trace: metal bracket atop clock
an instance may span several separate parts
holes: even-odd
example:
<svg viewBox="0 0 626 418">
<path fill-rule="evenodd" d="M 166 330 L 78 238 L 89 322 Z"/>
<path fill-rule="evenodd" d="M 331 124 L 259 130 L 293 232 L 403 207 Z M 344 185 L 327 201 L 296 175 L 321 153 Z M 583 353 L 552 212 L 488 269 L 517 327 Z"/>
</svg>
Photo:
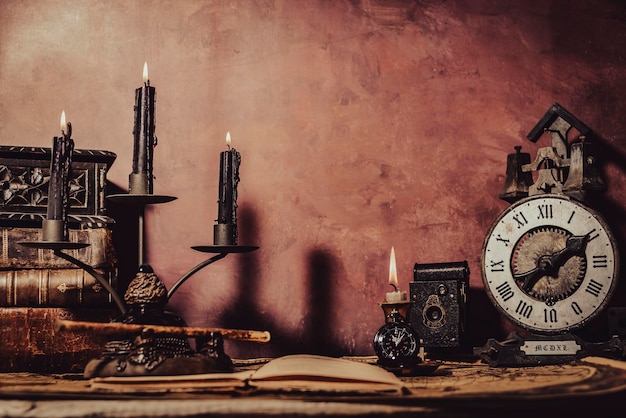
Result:
<svg viewBox="0 0 626 418">
<path fill-rule="evenodd" d="M 551 146 L 538 149 L 535 160 L 531 162 L 529 153 L 521 153 L 521 146 L 514 147 L 516 152 L 508 155 L 505 184 L 499 196 L 502 199 L 512 203 L 524 197 L 548 193 L 563 193 L 583 202 L 587 191 L 606 191 L 606 185 L 601 176 L 594 144 L 592 140 L 593 133 L 590 128 L 559 104 L 555 102 L 526 137 L 535 144 L 545 133 L 549 133 L 552 139 Z M 572 128 L 579 132 L 577 138 L 570 144 L 568 138 Z"/>
<path fill-rule="evenodd" d="M 545 132 L 549 132 L 552 138 L 552 146 L 563 159 L 567 154 L 569 132 L 573 126 L 581 136 L 589 136 L 592 130 L 558 103 L 554 103 L 542 118 L 526 137 L 535 144 Z"/>
<path fill-rule="evenodd" d="M 512 331 L 504 341 L 498 341 L 490 338 L 484 346 L 474 348 L 474 355 L 480 357 L 482 361 L 493 367 L 532 366 L 555 364 L 560 364 L 589 356 L 598 356 L 619 359 L 624 357 L 624 343 L 616 336 L 604 342 L 592 343 L 586 342 L 576 335 L 569 333 L 553 336 L 546 336 L 532 335 L 525 339 L 521 337 L 516 333 Z"/>
</svg>

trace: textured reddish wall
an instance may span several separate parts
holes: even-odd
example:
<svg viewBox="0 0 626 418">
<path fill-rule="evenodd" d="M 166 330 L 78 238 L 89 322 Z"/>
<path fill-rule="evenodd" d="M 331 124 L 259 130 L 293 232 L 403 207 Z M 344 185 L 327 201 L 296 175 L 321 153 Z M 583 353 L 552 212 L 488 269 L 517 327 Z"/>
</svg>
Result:
<svg viewBox="0 0 626 418">
<path fill-rule="evenodd" d="M 473 344 L 482 344 L 487 337 L 503 337 L 510 326 L 496 315 L 482 292 L 479 262 L 482 242 L 489 225 L 507 205 L 497 197 L 504 180 L 506 156 L 518 144 L 531 153 L 550 142 L 547 138 L 534 145 L 524 138 L 553 102 L 559 102 L 602 136 L 610 189 L 602 209 L 624 242 L 624 139 L 626 9 L 616 1 L 304 1 L 88 1 L 54 0 L 42 2 L 2 1 L 0 5 L 0 137 L 3 144 L 50 146 L 63 109 L 73 125 L 77 148 L 107 149 L 119 155 L 108 176 L 114 184 L 125 190 L 131 168 L 134 89 L 140 86 L 143 62 L 148 61 L 151 84 L 157 88 L 157 147 L 155 151 L 155 193 L 176 196 L 176 201 L 147 209 L 147 259 L 168 287 L 206 256 L 189 247 L 212 244 L 212 224 L 217 215 L 218 156 L 228 130 L 242 157 L 239 209 L 240 243 L 261 246 L 248 255 L 232 255 L 201 271 L 181 287 L 169 305 L 191 324 L 269 329 L 275 338 L 271 344 L 229 343 L 228 351 L 238 357 L 305 351 L 348 354 L 372 354 L 371 338 L 384 319 L 378 305 L 387 290 L 389 249 L 395 245 L 401 287 L 407 291 L 414 262 L 469 261 L 471 273 L 470 316 Z M 120 258 L 134 257 L 134 249 L 122 248 Z M 119 235 L 130 225 L 120 218 Z"/>
</svg>

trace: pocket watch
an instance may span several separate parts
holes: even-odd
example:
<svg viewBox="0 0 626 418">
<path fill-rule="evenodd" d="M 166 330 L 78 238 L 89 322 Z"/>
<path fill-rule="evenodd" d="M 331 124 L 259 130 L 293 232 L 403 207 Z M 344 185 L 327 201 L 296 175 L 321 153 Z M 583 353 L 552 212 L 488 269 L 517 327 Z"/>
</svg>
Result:
<svg viewBox="0 0 626 418">
<path fill-rule="evenodd" d="M 416 331 L 406 322 L 404 318 L 395 308 L 389 315 L 385 324 L 375 334 L 373 343 L 379 364 L 384 367 L 396 369 L 407 368 L 414 366 L 422 360 L 418 356 L 420 348 L 420 339 Z"/>
<path fill-rule="evenodd" d="M 548 193 L 525 198 L 514 203 L 503 212 L 492 225 L 485 239 L 481 262 L 483 282 L 487 295 L 499 311 L 517 325 L 532 332 L 549 335 L 564 333 L 584 325 L 602 311 L 616 288 L 619 259 L 616 242 L 609 228 L 600 215 L 576 200 L 565 195 Z"/>
</svg>

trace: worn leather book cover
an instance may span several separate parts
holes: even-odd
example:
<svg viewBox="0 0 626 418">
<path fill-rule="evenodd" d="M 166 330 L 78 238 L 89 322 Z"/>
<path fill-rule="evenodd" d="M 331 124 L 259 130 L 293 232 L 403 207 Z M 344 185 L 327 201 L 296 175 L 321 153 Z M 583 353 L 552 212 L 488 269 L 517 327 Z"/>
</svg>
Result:
<svg viewBox="0 0 626 418">
<path fill-rule="evenodd" d="M 5 307 L 82 307 L 91 308 L 112 306 L 112 297 L 100 283 L 91 275 L 85 271 L 77 268 L 69 269 L 50 269 L 34 269 L 0 270 L 0 306 Z M 109 283 L 114 288 L 116 288 L 114 269 L 96 269 Z"/>
<path fill-rule="evenodd" d="M 23 269 L 46 268 L 77 268 L 73 264 L 57 256 L 50 249 L 40 249 L 19 245 L 20 242 L 42 241 L 42 230 L 38 228 L 8 227 L 0 227 L 0 269 Z M 112 231 L 107 228 L 87 228 L 78 230 L 70 229 L 69 234 L 69 241 L 74 242 L 91 244 L 85 248 L 74 250 L 65 250 L 68 254 L 93 267 L 105 267 L 115 266 L 116 258 L 112 240 Z"/>
<path fill-rule="evenodd" d="M 97 309 L 86 308 L 37 308 L 15 307 L 0 307 L 0 372 L 16 372 L 25 371 L 39 373 L 80 373 L 91 359 L 100 356 L 107 341 L 107 337 L 83 333 L 54 333 L 54 321 L 59 318 L 74 320 L 109 322 L 120 314 L 116 309 L 101 308 Z"/>
</svg>

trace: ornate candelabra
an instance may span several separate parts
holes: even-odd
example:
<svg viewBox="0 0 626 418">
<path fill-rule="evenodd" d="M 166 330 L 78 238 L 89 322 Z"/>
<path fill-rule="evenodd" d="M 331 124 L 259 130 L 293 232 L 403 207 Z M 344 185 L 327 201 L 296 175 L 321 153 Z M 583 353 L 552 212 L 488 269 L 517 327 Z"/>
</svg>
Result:
<svg viewBox="0 0 626 418">
<path fill-rule="evenodd" d="M 153 137 L 153 129 L 141 128 L 152 126 L 153 109 L 145 109 L 140 112 L 136 111 L 139 116 L 142 135 L 134 135 L 142 139 L 135 148 L 144 158 L 134 157 L 133 172 L 129 177 L 129 193 L 109 195 L 107 201 L 136 207 L 138 214 L 138 271 L 122 298 L 103 276 L 91 266 L 63 251 L 87 247 L 91 244 L 70 242 L 67 233 L 67 214 L 69 210 L 69 188 L 67 182 L 73 147 L 70 128 L 61 138 L 55 138 L 51 170 L 51 183 L 57 186 L 49 191 L 49 217 L 43 223 L 43 239 L 39 241 L 19 242 L 23 246 L 53 250 L 55 255 L 72 263 L 93 276 L 111 295 L 121 314 L 111 323 L 75 323 L 59 320 L 57 329 L 99 333 L 121 337 L 106 343 L 101 357 L 92 360 L 85 369 L 85 377 L 107 376 L 162 375 L 204 373 L 232 371 L 233 365 L 223 348 L 224 338 L 262 342 L 270 341 L 270 332 L 213 328 L 189 328 L 182 318 L 165 310 L 167 303 L 179 287 L 197 272 L 230 254 L 250 252 L 259 248 L 255 246 L 242 246 L 237 244 L 236 203 L 236 189 L 240 156 L 234 149 L 222 153 L 220 184 L 219 219 L 214 231 L 214 245 L 191 247 L 196 251 L 215 254 L 186 273 L 168 290 L 145 260 L 145 237 L 144 222 L 145 206 L 170 202 L 177 198 L 172 196 L 156 195 L 152 193 L 152 148 L 156 143 Z M 146 106 L 154 105 L 154 91 L 149 89 L 149 80 L 137 98 L 138 107 L 145 101 Z M 195 338 L 195 350 L 190 346 L 189 338 Z M 51 218 L 50 213 L 63 215 Z M 144 96 L 151 100 L 141 100 Z M 55 211 L 50 212 L 52 204 Z"/>
</svg>

